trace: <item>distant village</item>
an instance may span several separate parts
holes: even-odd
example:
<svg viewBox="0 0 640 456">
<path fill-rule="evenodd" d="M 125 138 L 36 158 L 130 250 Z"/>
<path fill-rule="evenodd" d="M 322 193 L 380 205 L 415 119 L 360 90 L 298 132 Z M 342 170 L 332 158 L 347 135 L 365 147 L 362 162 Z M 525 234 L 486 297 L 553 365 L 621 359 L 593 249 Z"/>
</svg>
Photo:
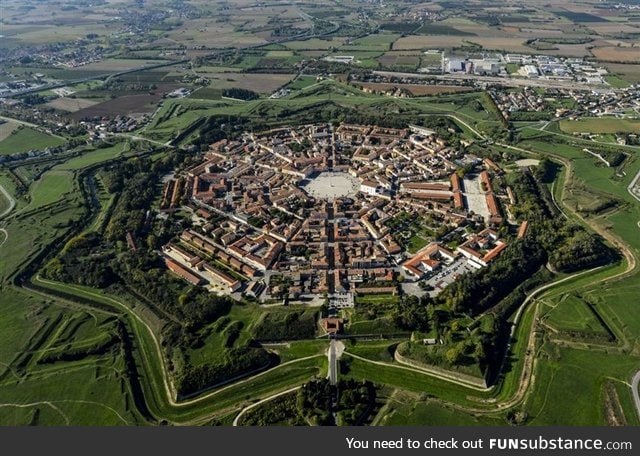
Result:
<svg viewBox="0 0 640 456">
<path fill-rule="evenodd" d="M 214 292 L 264 301 L 296 299 L 327 299 L 334 307 L 351 307 L 357 295 L 408 292 L 416 295 L 418 283 L 435 294 L 459 276 L 489 265 L 509 244 L 496 230 L 508 216 L 508 206 L 516 202 L 512 191 L 494 190 L 493 179 L 504 171 L 492 161 L 455 150 L 431 130 L 415 126 L 405 129 L 343 124 L 338 126 L 324 124 L 281 128 L 258 134 L 246 133 L 237 141 L 223 140 L 210 145 L 203 162 L 165 180 L 160 206 L 160 218 L 179 210 L 193 222 L 177 238 L 163 246 L 162 252 L 167 268 L 189 283 L 205 286 Z M 423 236 L 419 248 L 410 254 L 407 227 L 419 220 L 429 220 L 439 235 Z M 461 240 L 454 249 L 441 241 L 453 236 Z M 518 226 L 512 221 L 520 237 L 527 231 L 526 222 Z M 475 171 L 463 175 L 458 171 L 464 166 Z"/>
</svg>

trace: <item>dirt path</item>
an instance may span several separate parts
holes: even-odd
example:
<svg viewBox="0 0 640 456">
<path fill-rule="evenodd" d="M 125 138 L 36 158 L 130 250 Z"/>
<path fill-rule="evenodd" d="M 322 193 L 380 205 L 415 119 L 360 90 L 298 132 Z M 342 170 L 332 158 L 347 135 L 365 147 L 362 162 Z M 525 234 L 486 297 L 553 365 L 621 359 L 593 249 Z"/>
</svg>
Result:
<svg viewBox="0 0 640 456">
<path fill-rule="evenodd" d="M 22 125 L 44 133 L 62 140 L 67 141 L 67 138 L 51 132 L 47 131 L 42 126 L 10 117 L 0 116 L 0 119 L 17 123 Z"/>
<path fill-rule="evenodd" d="M 2 219 L 14 209 L 16 203 L 12 196 L 10 195 L 2 185 L 0 185 L 0 193 L 2 193 L 9 203 L 9 207 L 3 211 L 0 215 L 0 219 Z"/>
<path fill-rule="evenodd" d="M 633 376 L 631 387 L 635 405 L 638 416 L 640 419 L 640 394 L 639 390 L 640 378 L 640 371 L 639 371 Z"/>
<path fill-rule="evenodd" d="M 638 172 L 627 188 L 627 190 L 633 197 L 639 201 L 640 201 L 640 196 L 633 191 L 634 187 L 638 184 L 638 182 L 640 179 L 640 171 L 638 171 Z"/>
<path fill-rule="evenodd" d="M 66 425 L 70 425 L 70 421 L 68 417 L 56 406 L 50 401 L 39 401 L 41 402 L 36 402 L 24 404 L 18 403 L 4 403 L 0 404 L 0 408 L 5 407 L 28 408 L 45 405 L 48 406 L 61 415 L 65 421 Z"/>
<path fill-rule="evenodd" d="M 237 426 L 240 419 L 244 414 L 250 410 L 259 406 L 264 403 L 268 402 L 280 396 L 299 390 L 302 386 L 296 386 L 296 387 L 274 394 L 255 403 L 248 406 L 241 410 L 235 418 L 232 425 Z"/>
</svg>

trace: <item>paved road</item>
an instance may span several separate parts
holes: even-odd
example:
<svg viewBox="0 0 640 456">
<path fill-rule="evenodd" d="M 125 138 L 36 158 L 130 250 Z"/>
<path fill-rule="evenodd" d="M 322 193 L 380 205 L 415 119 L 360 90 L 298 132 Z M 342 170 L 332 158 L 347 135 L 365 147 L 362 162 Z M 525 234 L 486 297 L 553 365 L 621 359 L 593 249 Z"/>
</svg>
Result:
<svg viewBox="0 0 640 456">
<path fill-rule="evenodd" d="M 632 385 L 631 385 L 634 401 L 639 418 L 640 418 L 640 395 L 639 391 L 640 377 L 640 371 L 638 371 L 634 376 L 632 380 Z"/>
<path fill-rule="evenodd" d="M 332 338 L 330 344 L 327 354 L 329 363 L 329 367 L 328 376 L 331 385 L 336 385 L 338 376 L 338 361 L 344 351 L 345 347 L 343 343 Z"/>
<path fill-rule="evenodd" d="M 336 343 L 335 339 L 331 339 L 330 346 L 328 351 L 329 369 L 328 375 L 331 385 L 337 385 L 337 358 L 335 344 Z"/>
</svg>

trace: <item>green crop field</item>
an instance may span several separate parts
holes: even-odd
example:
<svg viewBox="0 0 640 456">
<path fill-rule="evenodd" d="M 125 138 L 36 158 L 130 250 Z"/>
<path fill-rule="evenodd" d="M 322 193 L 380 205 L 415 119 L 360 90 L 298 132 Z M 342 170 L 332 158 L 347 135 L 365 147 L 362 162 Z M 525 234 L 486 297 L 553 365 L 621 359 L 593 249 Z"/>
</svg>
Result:
<svg viewBox="0 0 640 456">
<path fill-rule="evenodd" d="M 295 50 L 327 50 L 333 47 L 339 47 L 344 41 L 337 39 L 329 39 L 311 38 L 313 39 L 286 42 L 284 45 L 289 48 Z"/>
<path fill-rule="evenodd" d="M 623 119 L 607 117 L 599 118 L 584 118 L 577 120 L 562 120 L 560 123 L 560 129 L 566 133 L 591 133 L 595 134 L 602 133 L 640 133 L 640 120 L 630 119 Z"/>
<path fill-rule="evenodd" d="M 316 83 L 316 77 L 312 76 L 303 76 L 298 77 L 288 84 L 287 87 L 292 90 L 300 90 L 308 87 Z"/>
<path fill-rule="evenodd" d="M 605 79 L 608 84 L 615 88 L 625 88 L 629 87 L 630 84 L 624 79 L 616 75 L 610 75 L 605 75 Z"/>
<path fill-rule="evenodd" d="M 392 45 L 401 35 L 396 34 L 375 34 L 354 40 L 351 42 L 340 47 L 340 52 L 342 52 L 350 54 L 352 50 L 355 51 L 385 51 L 390 49 Z"/>
<path fill-rule="evenodd" d="M 54 136 L 46 134 L 28 127 L 23 127 L 13 131 L 10 135 L 0 142 L 0 155 L 6 155 L 33 150 L 42 150 L 48 147 L 53 147 L 61 145 L 66 141 Z"/>
</svg>

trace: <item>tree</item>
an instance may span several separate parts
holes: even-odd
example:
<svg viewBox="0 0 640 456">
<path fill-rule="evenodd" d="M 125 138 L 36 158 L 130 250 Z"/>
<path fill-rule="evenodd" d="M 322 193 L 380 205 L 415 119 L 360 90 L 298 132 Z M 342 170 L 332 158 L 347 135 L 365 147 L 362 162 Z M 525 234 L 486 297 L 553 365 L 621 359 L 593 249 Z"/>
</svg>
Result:
<svg viewBox="0 0 640 456">
<path fill-rule="evenodd" d="M 463 357 L 463 352 L 461 344 L 457 344 L 449 348 L 445 353 L 445 358 L 447 362 L 451 365 L 455 365 L 459 363 Z"/>
</svg>

